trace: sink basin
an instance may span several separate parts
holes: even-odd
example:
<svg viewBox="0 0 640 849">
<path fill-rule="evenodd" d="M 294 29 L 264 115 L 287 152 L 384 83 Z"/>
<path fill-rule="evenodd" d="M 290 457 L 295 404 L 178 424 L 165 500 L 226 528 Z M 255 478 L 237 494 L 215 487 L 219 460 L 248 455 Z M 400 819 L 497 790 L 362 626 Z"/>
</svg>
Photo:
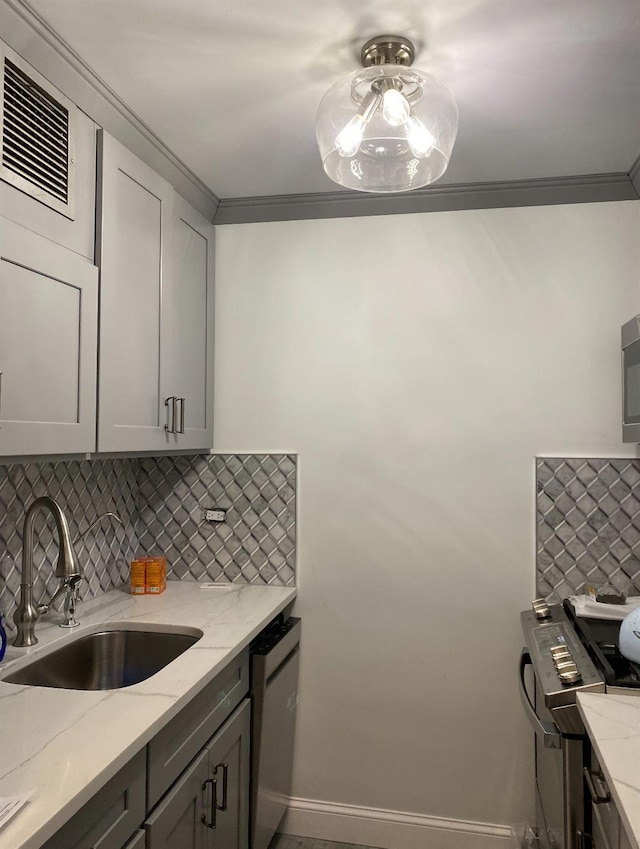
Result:
<svg viewBox="0 0 640 849">
<path fill-rule="evenodd" d="M 78 637 L 65 645 L 4 678 L 7 683 L 46 687 L 82 690 L 104 690 L 122 688 L 144 681 L 165 667 L 200 639 L 202 632 L 189 627 L 180 632 L 124 629 L 104 630 Z"/>
</svg>

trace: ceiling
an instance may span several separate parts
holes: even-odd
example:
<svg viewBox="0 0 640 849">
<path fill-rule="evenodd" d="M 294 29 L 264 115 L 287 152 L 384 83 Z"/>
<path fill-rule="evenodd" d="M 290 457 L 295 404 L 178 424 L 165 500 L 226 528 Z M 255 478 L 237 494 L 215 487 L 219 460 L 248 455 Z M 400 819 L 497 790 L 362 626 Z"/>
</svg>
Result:
<svg viewBox="0 0 640 849">
<path fill-rule="evenodd" d="M 340 76 L 358 70 L 360 45 L 370 37 L 385 32 L 412 38 L 417 48 L 416 66 L 439 77 L 451 91 L 459 107 L 459 133 L 448 170 L 438 184 L 469 184 L 630 172 L 640 153 L 640 0 L 367 0 L 28 0 L 33 9 L 220 199 L 333 192 L 339 188 L 324 174 L 315 141 L 314 120 L 320 98 Z"/>
</svg>

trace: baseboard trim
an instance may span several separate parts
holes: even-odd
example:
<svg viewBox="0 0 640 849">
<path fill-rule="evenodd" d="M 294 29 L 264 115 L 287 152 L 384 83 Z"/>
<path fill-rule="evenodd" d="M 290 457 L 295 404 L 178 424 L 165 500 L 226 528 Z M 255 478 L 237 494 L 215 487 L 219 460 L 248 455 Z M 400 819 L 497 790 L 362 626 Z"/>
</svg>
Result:
<svg viewBox="0 0 640 849">
<path fill-rule="evenodd" d="M 381 809 L 360 807 L 299 798 L 292 798 L 280 830 L 285 834 L 387 849 L 497 849 L 507 849 L 511 834 L 510 826 L 482 823 Z"/>
</svg>

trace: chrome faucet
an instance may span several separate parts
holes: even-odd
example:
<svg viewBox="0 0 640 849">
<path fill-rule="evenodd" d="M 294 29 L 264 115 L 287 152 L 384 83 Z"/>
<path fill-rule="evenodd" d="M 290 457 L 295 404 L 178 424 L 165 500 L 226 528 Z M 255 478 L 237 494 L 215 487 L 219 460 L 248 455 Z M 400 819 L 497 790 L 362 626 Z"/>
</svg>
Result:
<svg viewBox="0 0 640 849">
<path fill-rule="evenodd" d="M 77 600 L 78 584 L 82 577 L 82 573 L 76 558 L 71 541 L 67 520 L 59 504 L 48 495 L 36 499 L 27 510 L 24 521 L 23 532 L 22 573 L 19 604 L 13 617 L 18 633 L 12 645 L 19 647 L 32 646 L 38 642 L 34 630 L 41 612 L 46 612 L 52 601 L 63 592 L 65 593 L 65 617 L 66 627 L 73 627 L 78 624 L 74 619 L 75 605 Z M 35 606 L 33 599 L 33 556 L 35 516 L 38 510 L 47 508 L 54 517 L 58 534 L 59 551 L 55 575 L 61 579 L 61 584 L 48 605 Z"/>
<path fill-rule="evenodd" d="M 82 576 L 79 572 L 78 574 L 62 575 L 60 585 L 48 603 L 39 603 L 36 608 L 39 616 L 46 614 L 56 599 L 64 592 L 64 603 L 63 608 L 64 620 L 58 627 L 65 628 L 74 628 L 80 624 L 75 618 L 75 611 L 78 600 L 79 586 Z M 77 535 L 71 542 L 72 552 L 75 556 L 74 548 L 77 543 L 83 540 L 88 533 L 105 518 L 112 519 L 123 525 L 119 515 L 109 511 L 99 515 L 88 527 L 85 531 Z M 56 574 L 60 577 L 57 570 Z"/>
</svg>

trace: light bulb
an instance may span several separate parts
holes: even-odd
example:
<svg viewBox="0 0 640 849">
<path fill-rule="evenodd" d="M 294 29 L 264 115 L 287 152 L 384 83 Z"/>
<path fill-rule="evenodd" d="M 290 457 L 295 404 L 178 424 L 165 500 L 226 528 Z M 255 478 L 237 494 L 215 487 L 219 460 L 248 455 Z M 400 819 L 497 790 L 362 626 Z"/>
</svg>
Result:
<svg viewBox="0 0 640 849">
<path fill-rule="evenodd" d="M 342 157 L 353 157 L 357 151 L 362 140 L 366 123 L 364 117 L 360 114 L 356 114 L 346 125 L 338 135 L 335 141 L 338 152 Z"/>
<path fill-rule="evenodd" d="M 405 128 L 407 132 L 407 138 L 413 155 L 418 158 L 425 158 L 429 156 L 435 147 L 436 141 L 434 137 L 426 127 L 421 120 L 410 114 L 405 123 Z"/>
<path fill-rule="evenodd" d="M 382 111 L 384 119 L 388 125 L 395 127 L 400 126 L 406 123 L 410 116 L 410 106 L 405 96 L 399 91 L 395 89 L 390 89 L 384 92 L 382 106 Z"/>
<path fill-rule="evenodd" d="M 359 111 L 345 126 L 336 138 L 335 143 L 340 156 L 348 158 L 355 155 L 363 138 L 366 126 L 377 109 L 382 99 L 380 93 L 371 90 L 362 101 Z"/>
</svg>

